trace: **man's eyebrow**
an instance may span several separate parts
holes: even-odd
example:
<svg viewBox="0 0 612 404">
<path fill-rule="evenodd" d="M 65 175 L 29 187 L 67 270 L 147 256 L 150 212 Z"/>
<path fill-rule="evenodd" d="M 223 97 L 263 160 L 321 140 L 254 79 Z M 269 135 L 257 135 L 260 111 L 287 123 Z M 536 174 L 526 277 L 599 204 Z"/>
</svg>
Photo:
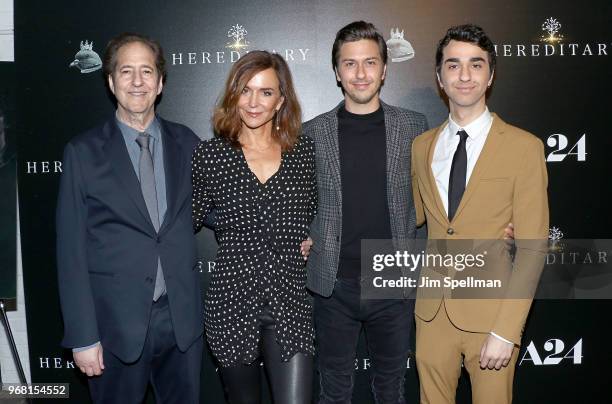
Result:
<svg viewBox="0 0 612 404">
<path fill-rule="evenodd" d="M 118 67 L 119 69 L 126 68 L 133 68 L 137 67 L 142 68 L 148 68 L 152 69 L 154 68 L 153 66 L 148 64 L 144 64 L 136 66 L 132 64 L 126 63 L 127 64 L 119 65 Z"/>
<path fill-rule="evenodd" d="M 455 63 L 459 63 L 461 59 L 457 58 L 449 58 L 445 60 L 444 63 L 450 63 L 448 62 Z M 469 62 L 485 61 L 485 59 L 481 57 L 473 57 L 469 59 L 471 61 Z"/>
<path fill-rule="evenodd" d="M 365 60 L 381 60 L 380 56 L 372 56 L 362 59 Z M 343 58 L 340 60 L 341 62 L 350 61 L 356 61 L 357 59 L 350 57 L 346 57 L 348 58 Z"/>
</svg>

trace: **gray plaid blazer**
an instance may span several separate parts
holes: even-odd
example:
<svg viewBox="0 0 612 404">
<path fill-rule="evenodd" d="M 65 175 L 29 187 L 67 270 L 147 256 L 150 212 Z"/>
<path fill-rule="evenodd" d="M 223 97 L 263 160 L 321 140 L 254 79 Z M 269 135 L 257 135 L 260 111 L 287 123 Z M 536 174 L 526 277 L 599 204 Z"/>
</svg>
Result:
<svg viewBox="0 0 612 404">
<path fill-rule="evenodd" d="M 345 102 L 341 102 L 337 107 L 303 124 L 303 133 L 315 140 L 317 181 L 318 187 L 318 212 L 311 226 L 310 233 L 313 243 L 307 263 L 307 287 L 312 291 L 325 297 L 330 296 L 334 288 L 339 261 L 342 230 L 342 198 L 339 151 L 337 111 Z M 414 138 L 428 129 L 427 121 L 424 115 L 410 110 L 391 106 L 381 102 L 385 117 L 387 164 L 387 189 L 392 235 L 394 241 L 414 239 L 416 234 L 415 215 L 411 183 L 411 146 Z"/>
</svg>

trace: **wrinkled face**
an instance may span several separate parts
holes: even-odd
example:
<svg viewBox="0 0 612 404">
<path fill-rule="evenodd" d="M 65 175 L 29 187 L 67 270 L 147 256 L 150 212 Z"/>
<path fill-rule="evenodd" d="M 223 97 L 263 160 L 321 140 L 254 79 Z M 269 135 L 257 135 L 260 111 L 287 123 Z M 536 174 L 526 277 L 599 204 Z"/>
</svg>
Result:
<svg viewBox="0 0 612 404">
<path fill-rule="evenodd" d="M 118 111 L 120 115 L 128 115 L 141 114 L 146 116 L 153 115 L 155 100 L 162 90 L 162 78 L 156 69 L 154 52 L 147 46 L 139 42 L 131 42 L 121 47 L 118 51 L 116 57 L 116 66 L 112 75 L 108 77 L 110 89 L 117 99 L 118 105 Z"/>
<path fill-rule="evenodd" d="M 279 82 L 275 69 L 269 68 L 255 74 L 248 82 L 242 91 L 238 103 L 238 109 L 243 125 L 251 129 L 256 129 L 268 124 L 271 129 L 272 121 L 276 112 L 280 109 L 284 100 L 279 87 Z"/>
<path fill-rule="evenodd" d="M 348 107 L 358 104 L 361 105 L 367 105 L 377 103 L 380 89 L 386 73 L 386 67 L 381 58 L 377 43 L 373 40 L 365 39 L 352 42 L 347 42 L 342 45 L 339 52 L 338 65 L 336 71 L 336 78 L 341 84 L 345 94 L 345 101 Z"/>
<path fill-rule="evenodd" d="M 492 83 L 493 75 L 490 71 L 487 52 L 476 45 L 466 42 L 451 40 L 443 50 L 442 64 L 438 78 L 440 86 L 448 96 L 451 111 L 458 108 L 484 107 L 485 103 L 485 96 L 488 86 Z"/>
</svg>

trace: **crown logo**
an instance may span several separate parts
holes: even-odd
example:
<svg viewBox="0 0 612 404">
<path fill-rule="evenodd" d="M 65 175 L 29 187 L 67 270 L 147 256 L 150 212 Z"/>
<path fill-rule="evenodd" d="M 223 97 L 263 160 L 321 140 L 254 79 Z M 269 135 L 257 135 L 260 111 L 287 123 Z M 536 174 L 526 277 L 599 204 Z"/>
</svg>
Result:
<svg viewBox="0 0 612 404">
<path fill-rule="evenodd" d="M 557 34 L 560 30 L 562 25 L 553 17 L 548 17 L 544 22 L 540 28 L 546 33 L 541 36 L 541 41 L 550 43 L 555 44 L 553 43 L 559 42 L 563 39 L 563 35 L 559 34 L 558 36 Z"/>
<path fill-rule="evenodd" d="M 102 67 L 102 63 L 100 58 L 98 54 L 93 50 L 93 41 L 90 42 L 86 40 L 84 41 L 80 41 L 80 50 L 76 53 L 73 61 L 69 65 L 69 67 L 77 68 L 81 73 L 90 73 L 94 71 L 98 70 Z"/>
<path fill-rule="evenodd" d="M 391 28 L 390 33 L 390 38 L 386 42 L 389 54 L 392 62 L 402 62 L 410 59 L 414 57 L 414 50 L 412 46 L 409 41 L 404 38 L 404 30 L 400 31 L 399 27 L 397 28 Z"/>
<path fill-rule="evenodd" d="M 403 29 L 400 33 L 399 28 L 391 28 L 390 34 L 391 38 L 389 39 L 399 39 L 403 40 L 404 38 L 404 31 Z"/>
<path fill-rule="evenodd" d="M 83 43 L 83 41 L 80 42 L 80 50 L 83 51 L 92 51 L 93 49 L 93 41 L 89 42 L 86 39 Z"/>
<path fill-rule="evenodd" d="M 226 46 L 228 48 L 233 49 L 238 51 L 244 48 L 248 47 L 249 42 L 245 38 L 248 33 L 246 29 L 242 25 L 236 24 L 229 29 L 227 33 L 227 37 L 233 39 L 233 41 L 227 43 Z"/>
</svg>

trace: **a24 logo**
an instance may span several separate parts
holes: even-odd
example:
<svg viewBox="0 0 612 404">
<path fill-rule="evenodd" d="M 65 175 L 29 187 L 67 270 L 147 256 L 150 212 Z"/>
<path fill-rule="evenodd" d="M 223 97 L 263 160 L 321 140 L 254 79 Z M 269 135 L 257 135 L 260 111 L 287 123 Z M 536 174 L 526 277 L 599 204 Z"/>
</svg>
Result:
<svg viewBox="0 0 612 404">
<path fill-rule="evenodd" d="M 532 362 L 535 366 L 544 365 L 559 365 L 562 361 L 571 362 L 575 365 L 581 364 L 583 356 L 582 353 L 582 338 L 579 339 L 573 346 L 566 350 L 564 341 L 554 338 L 546 341 L 543 345 L 543 350 L 539 351 L 534 342 L 532 340 L 527 347 L 519 362 L 519 366 L 523 364 L 523 362 Z"/>
<path fill-rule="evenodd" d="M 549 162 L 560 162 L 569 156 L 576 156 L 577 161 L 586 161 L 586 134 L 583 134 L 577 142 L 566 152 L 565 152 L 569 144 L 568 138 L 562 134 L 553 134 L 548 137 L 546 142 L 548 146 L 555 149 L 548 154 L 546 161 Z"/>
</svg>

